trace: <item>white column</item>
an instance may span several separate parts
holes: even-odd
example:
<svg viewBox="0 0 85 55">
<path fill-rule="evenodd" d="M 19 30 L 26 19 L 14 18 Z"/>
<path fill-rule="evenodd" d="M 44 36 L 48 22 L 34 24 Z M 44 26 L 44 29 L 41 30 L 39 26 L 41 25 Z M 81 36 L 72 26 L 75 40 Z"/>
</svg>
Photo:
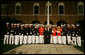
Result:
<svg viewBox="0 0 85 55">
<path fill-rule="evenodd" d="M 49 2 L 48 0 L 47 7 L 47 25 L 49 25 Z"/>
</svg>

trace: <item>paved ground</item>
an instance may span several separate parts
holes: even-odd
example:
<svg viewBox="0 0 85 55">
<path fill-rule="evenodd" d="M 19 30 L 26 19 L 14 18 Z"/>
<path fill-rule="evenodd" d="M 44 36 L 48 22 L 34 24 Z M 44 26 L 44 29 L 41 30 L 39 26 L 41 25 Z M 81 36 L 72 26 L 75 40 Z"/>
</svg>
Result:
<svg viewBox="0 0 85 55">
<path fill-rule="evenodd" d="M 49 44 L 34 44 L 30 45 L 23 45 L 19 47 L 13 49 L 3 54 L 85 54 L 79 50 L 78 50 L 71 45 L 61 45 L 55 44 L 57 45 Z"/>
</svg>

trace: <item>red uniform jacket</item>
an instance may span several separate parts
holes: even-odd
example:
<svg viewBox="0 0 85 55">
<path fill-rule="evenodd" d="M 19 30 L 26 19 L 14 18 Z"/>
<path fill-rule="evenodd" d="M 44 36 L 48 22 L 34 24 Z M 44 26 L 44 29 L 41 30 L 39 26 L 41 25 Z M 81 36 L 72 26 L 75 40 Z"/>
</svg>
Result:
<svg viewBox="0 0 85 55">
<path fill-rule="evenodd" d="M 57 30 L 55 28 L 54 32 L 52 29 L 52 35 L 55 36 L 56 36 L 56 34 Z"/>
<path fill-rule="evenodd" d="M 43 35 L 44 33 L 44 28 L 41 28 L 40 26 L 39 31 L 39 35 Z"/>
<path fill-rule="evenodd" d="M 62 29 L 61 28 L 58 32 L 57 30 L 57 36 L 61 36 Z"/>
</svg>

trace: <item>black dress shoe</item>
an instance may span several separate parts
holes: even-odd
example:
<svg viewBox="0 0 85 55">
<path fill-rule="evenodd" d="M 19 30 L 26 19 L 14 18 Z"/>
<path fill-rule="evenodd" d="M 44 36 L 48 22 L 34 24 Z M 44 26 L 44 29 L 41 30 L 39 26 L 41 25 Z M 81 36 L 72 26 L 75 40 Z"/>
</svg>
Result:
<svg viewBox="0 0 85 55">
<path fill-rule="evenodd" d="M 53 45 L 55 45 L 54 43 Z"/>
</svg>

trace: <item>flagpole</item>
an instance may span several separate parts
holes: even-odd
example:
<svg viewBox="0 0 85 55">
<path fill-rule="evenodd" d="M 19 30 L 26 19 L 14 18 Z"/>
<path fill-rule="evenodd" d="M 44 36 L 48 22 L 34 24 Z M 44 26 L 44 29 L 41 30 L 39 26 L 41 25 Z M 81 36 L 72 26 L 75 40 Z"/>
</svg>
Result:
<svg viewBox="0 0 85 55">
<path fill-rule="evenodd" d="M 47 25 L 49 25 L 49 0 L 47 3 Z M 49 31 L 49 28 L 48 29 Z"/>
</svg>

